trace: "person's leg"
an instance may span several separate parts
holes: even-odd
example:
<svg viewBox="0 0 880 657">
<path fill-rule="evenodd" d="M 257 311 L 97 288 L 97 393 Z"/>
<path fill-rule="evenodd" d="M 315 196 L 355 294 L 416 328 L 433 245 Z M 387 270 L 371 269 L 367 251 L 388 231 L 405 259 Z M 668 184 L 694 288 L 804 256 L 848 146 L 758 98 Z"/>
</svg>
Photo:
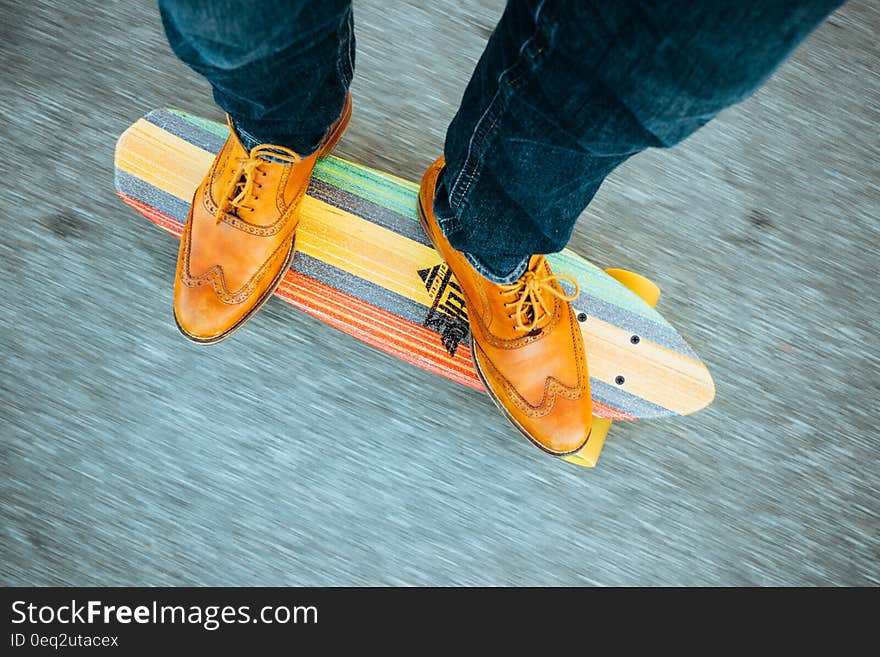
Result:
<svg viewBox="0 0 880 657">
<path fill-rule="evenodd" d="M 746 97 L 838 1 L 806 0 L 796 9 L 789 0 L 733 0 L 709 2 L 643 2 L 639 0 L 511 0 L 483 55 L 446 136 L 445 154 L 426 170 L 420 187 L 419 214 L 427 235 L 455 275 L 467 307 L 474 365 L 489 394 L 512 423 L 536 445 L 556 455 L 570 454 L 589 442 L 592 430 L 591 386 L 581 329 L 569 303 L 578 292 L 564 290 L 543 255 L 563 248 L 580 213 L 592 198 L 605 176 L 628 157 L 650 146 L 671 146 L 699 128 L 724 108 Z"/>
<path fill-rule="evenodd" d="M 314 151 L 330 126 L 340 115 L 353 74 L 354 60 L 354 35 L 350 0 L 263 0 L 259 2 L 233 2 L 229 0 L 159 0 L 159 7 L 169 43 L 177 56 L 211 83 L 215 100 L 232 118 L 237 131 L 248 149 L 262 143 L 279 144 L 306 156 Z"/>
<path fill-rule="evenodd" d="M 558 252 L 566 245 L 576 220 L 606 177 L 618 164 L 648 147 L 668 147 L 684 139 L 725 108 L 748 97 L 819 22 L 840 4 L 841 0 L 742 0 L 645 3 L 638 0 L 510 0 L 465 92 L 460 109 L 448 129 L 445 145 L 446 164 L 433 206 L 445 235 L 480 273 L 499 283 L 516 280 L 524 271 L 530 254 Z"/>
<path fill-rule="evenodd" d="M 195 192 L 182 234 L 174 287 L 174 317 L 181 332 L 196 343 L 211 344 L 223 340 L 253 317 L 279 286 L 293 259 L 301 205 L 316 162 L 331 151 L 345 130 L 352 112 L 348 90 L 353 68 L 353 42 L 351 9 L 349 0 L 263 0 L 259 3 L 224 0 L 159 0 L 163 20 L 173 51 L 212 84 L 216 101 L 228 112 L 231 132 Z"/>
</svg>

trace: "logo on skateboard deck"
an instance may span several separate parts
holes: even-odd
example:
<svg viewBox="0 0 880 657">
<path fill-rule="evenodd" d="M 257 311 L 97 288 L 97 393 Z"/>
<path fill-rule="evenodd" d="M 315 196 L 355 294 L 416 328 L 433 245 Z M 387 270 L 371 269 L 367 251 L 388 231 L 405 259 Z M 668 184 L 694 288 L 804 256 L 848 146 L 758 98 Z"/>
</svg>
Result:
<svg viewBox="0 0 880 657">
<path fill-rule="evenodd" d="M 463 293 L 458 283 L 452 276 L 452 272 L 444 262 L 418 272 L 432 300 L 431 306 L 423 323 L 425 327 L 440 333 L 442 343 L 450 355 L 454 357 L 457 349 L 462 340 L 466 338 L 469 332 L 469 326 Z"/>
</svg>

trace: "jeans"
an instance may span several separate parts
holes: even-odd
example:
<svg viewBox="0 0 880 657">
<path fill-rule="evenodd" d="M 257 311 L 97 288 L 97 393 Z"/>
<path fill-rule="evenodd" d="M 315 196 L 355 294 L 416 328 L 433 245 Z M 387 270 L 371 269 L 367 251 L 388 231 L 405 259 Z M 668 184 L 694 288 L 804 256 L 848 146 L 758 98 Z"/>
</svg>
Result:
<svg viewBox="0 0 880 657">
<path fill-rule="evenodd" d="M 453 247 L 463 252 L 479 273 L 499 284 L 520 278 L 532 254 L 557 252 L 566 246 L 576 221 L 609 173 L 628 158 L 649 147 L 669 147 L 683 140 L 723 110 L 751 95 L 806 36 L 843 1 L 839 0 L 510 0 L 465 90 L 460 108 L 448 128 L 444 148 L 446 161 L 433 206 L 441 228 Z M 354 69 L 354 34 L 349 0 L 263 0 L 258 3 L 239 3 L 228 0 L 158 0 L 170 46 L 181 59 L 211 82 L 216 102 L 227 111 L 246 146 L 266 142 L 287 146 L 302 154 L 312 153 L 340 112 Z"/>
</svg>

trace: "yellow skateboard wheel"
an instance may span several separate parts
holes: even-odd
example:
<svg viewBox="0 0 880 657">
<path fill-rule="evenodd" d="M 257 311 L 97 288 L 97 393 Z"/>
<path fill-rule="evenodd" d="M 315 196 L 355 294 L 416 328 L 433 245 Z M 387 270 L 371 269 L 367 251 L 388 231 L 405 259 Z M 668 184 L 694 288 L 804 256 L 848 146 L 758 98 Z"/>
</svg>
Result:
<svg viewBox="0 0 880 657">
<path fill-rule="evenodd" d="M 639 296 L 651 307 L 655 307 L 659 299 L 661 292 L 659 287 L 651 280 L 641 275 L 627 270 L 610 268 L 604 271 L 617 280 Z"/>
<path fill-rule="evenodd" d="M 610 419 L 593 416 L 591 434 L 587 444 L 576 453 L 562 459 L 566 461 L 584 467 L 595 467 L 599 454 L 603 446 L 612 421 Z"/>
</svg>

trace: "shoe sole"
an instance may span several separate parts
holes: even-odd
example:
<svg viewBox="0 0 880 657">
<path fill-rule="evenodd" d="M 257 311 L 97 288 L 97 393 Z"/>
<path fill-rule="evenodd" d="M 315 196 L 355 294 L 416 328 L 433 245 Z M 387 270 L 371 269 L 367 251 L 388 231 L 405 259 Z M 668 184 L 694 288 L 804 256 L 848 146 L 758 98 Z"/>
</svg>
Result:
<svg viewBox="0 0 880 657">
<path fill-rule="evenodd" d="M 561 458 L 575 454 L 581 450 L 589 441 L 592 431 L 592 425 L 585 439 L 577 448 L 569 451 L 561 452 L 553 451 L 541 443 L 530 434 L 506 408 L 500 398 L 495 394 L 481 368 L 475 351 L 476 347 L 473 331 L 471 331 L 471 342 L 470 349 L 475 371 L 492 401 L 510 423 L 532 444 L 549 455 Z M 427 220 L 420 198 L 418 208 L 419 220 L 424 232 L 436 250 L 440 253 L 432 236 L 432 232 L 427 224 Z"/>
<path fill-rule="evenodd" d="M 295 230 L 294 237 L 291 243 L 291 248 L 279 273 L 254 307 L 239 320 L 229 329 L 220 335 L 210 338 L 200 338 L 189 333 L 182 328 L 174 312 L 175 323 L 181 334 L 189 340 L 197 344 L 206 346 L 216 344 L 231 336 L 258 312 L 268 301 L 280 285 L 293 260 L 295 253 Z M 326 143 L 319 148 L 318 160 L 327 156 L 335 148 L 348 126 L 352 112 L 352 105 L 350 95 L 347 95 L 336 129 L 328 135 Z"/>
</svg>

